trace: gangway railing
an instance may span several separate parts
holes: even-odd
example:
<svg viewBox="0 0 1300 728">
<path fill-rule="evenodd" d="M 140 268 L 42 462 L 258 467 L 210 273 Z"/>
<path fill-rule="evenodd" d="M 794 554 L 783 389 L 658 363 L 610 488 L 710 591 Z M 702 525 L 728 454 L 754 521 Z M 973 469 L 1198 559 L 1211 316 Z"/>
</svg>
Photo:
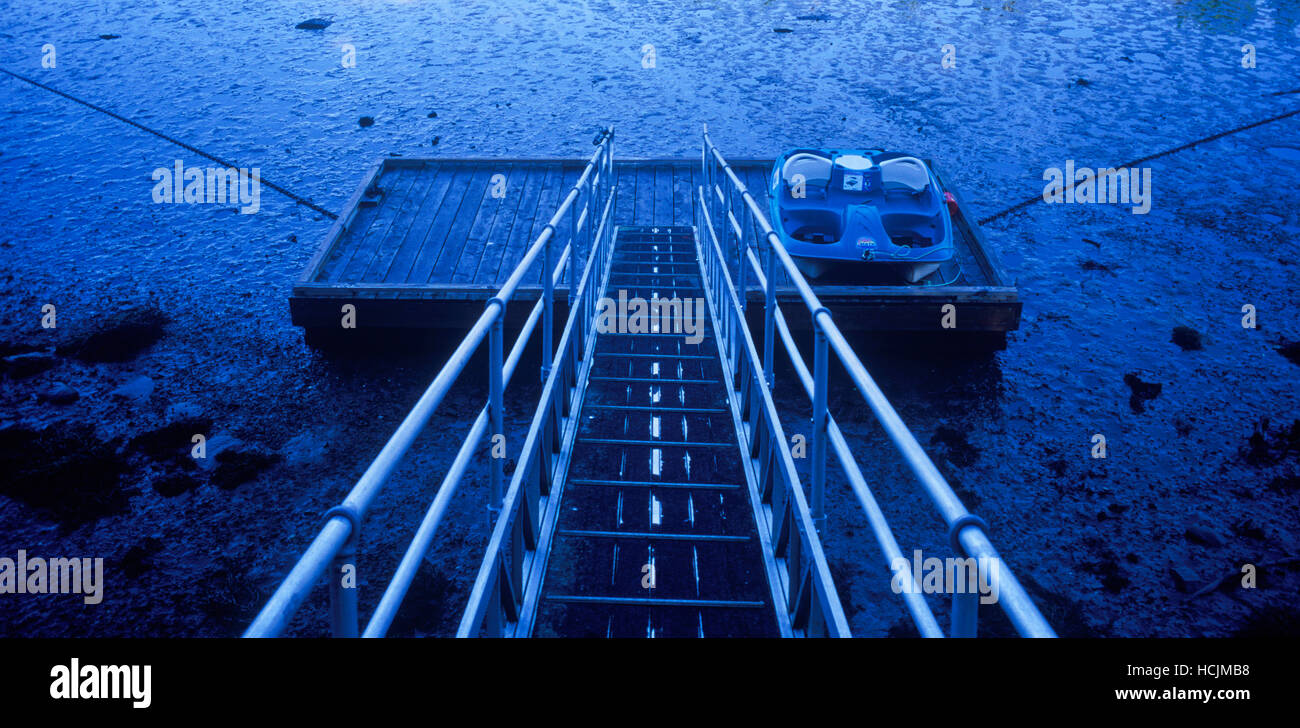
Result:
<svg viewBox="0 0 1300 728">
<path fill-rule="evenodd" d="M 612 261 L 614 233 L 607 210 L 576 291 L 563 332 L 510 482 L 504 494 L 485 553 L 456 633 L 458 637 L 527 637 L 540 595 L 545 562 L 558 513 L 559 499 L 551 487 L 566 474 L 578 425 L 579 404 L 584 394 L 594 357 L 587 354 L 594 351 L 598 297 L 604 290 Z"/>
<path fill-rule="evenodd" d="M 737 404 L 738 428 L 737 439 L 746 445 L 761 512 L 759 527 L 765 529 L 780 583 L 778 587 L 793 633 L 802 636 L 850 637 L 851 633 L 818 534 L 769 385 L 771 378 L 759 378 L 763 369 L 745 318 L 745 305 L 728 269 L 728 260 L 713 231 L 703 186 L 697 189 L 703 226 L 709 233 L 707 239 L 699 239 L 697 226 L 698 255 L 706 282 L 705 291 L 715 315 L 725 380 Z"/>
<path fill-rule="evenodd" d="M 584 358 L 587 328 L 594 317 L 592 271 L 605 268 L 612 235 L 612 215 L 616 192 L 613 151 L 614 134 L 612 126 L 597 136 L 597 147 L 580 176 L 543 229 L 430 384 L 341 504 L 329 510 L 315 538 L 244 633 L 245 638 L 282 636 L 293 617 L 318 582 L 328 573 L 331 632 L 335 637 L 355 637 L 360 633 L 355 555 L 365 513 L 483 342 L 488 341 L 489 399 L 469 431 L 365 629 L 362 636 L 379 637 L 387 633 L 471 461 L 487 434 L 504 438 L 504 391 L 540 321 L 545 384 L 541 397 L 545 404 L 538 411 L 560 420 L 580 395 L 577 367 Z M 505 306 L 540 258 L 543 290 L 507 355 L 503 359 Z M 553 346 L 554 292 L 567 270 L 569 279 L 569 314 L 558 352 Z M 504 458 L 492 458 L 488 507 L 489 519 L 494 521 L 503 501 Z M 557 438 L 532 445 L 534 463 L 548 463 Z M 569 237 L 556 256 L 556 234 L 567 215 Z M 521 522 L 518 527 L 525 537 L 532 535 Z M 520 463 L 512 483 L 528 465 Z"/>
<path fill-rule="evenodd" d="M 769 529 L 776 534 L 802 524 L 798 478 L 771 397 L 777 331 L 802 387 L 812 401 L 811 518 L 819 528 L 824 523 L 827 454 L 832 451 L 865 513 L 874 536 L 890 567 L 893 583 L 906 586 L 900 591 L 906 608 L 922 637 L 944 636 L 889 525 L 828 406 L 829 361 L 833 353 L 946 523 L 950 545 L 968 563 L 974 561 L 976 583 L 987 583 L 998 597 L 997 602 L 1020 636 L 1052 638 L 1056 635 L 990 541 L 985 522 L 968 511 L 868 372 L 789 255 L 762 210 L 710 138 L 706 125 L 702 135 L 702 187 L 697 189 L 699 226 L 708 236 L 703 259 L 714 295 L 732 300 L 720 337 L 747 410 L 746 436 L 751 456 L 759 459 Z M 814 334 L 814 358 L 811 372 L 776 301 L 777 276 L 783 272 L 811 317 Z M 969 588 L 954 592 L 949 636 L 976 637 L 980 591 Z M 748 276 L 752 275 L 763 294 L 763 355 L 760 369 L 746 317 Z M 733 286 L 728 268 L 734 262 L 739 284 Z M 787 493 L 793 495 L 793 505 L 780 499 Z M 833 596 L 817 590 L 820 599 Z"/>
</svg>

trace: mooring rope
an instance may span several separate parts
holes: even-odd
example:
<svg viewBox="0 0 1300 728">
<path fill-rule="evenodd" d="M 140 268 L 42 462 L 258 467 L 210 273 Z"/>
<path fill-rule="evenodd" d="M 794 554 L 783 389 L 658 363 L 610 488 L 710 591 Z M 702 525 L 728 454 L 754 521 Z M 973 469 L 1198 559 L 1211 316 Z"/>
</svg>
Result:
<svg viewBox="0 0 1300 728">
<path fill-rule="evenodd" d="M 228 168 L 240 168 L 239 166 L 137 122 L 114 112 L 3 68 L 0 68 L 0 72 L 27 83 L 46 90 L 135 127 Z M 296 202 L 313 210 L 331 219 L 337 220 L 338 216 L 309 200 L 263 178 L 259 177 L 260 184 L 284 195 Z"/>
<path fill-rule="evenodd" d="M 1152 160 L 1173 154 L 1217 139 L 1300 114 L 1300 108 L 1282 114 L 1224 131 L 1169 149 L 1164 150 L 1120 165 L 1116 169 L 1133 167 Z M 1041 194 L 1024 200 L 1010 207 L 979 220 L 978 224 L 983 225 L 1000 218 L 1025 208 L 1043 199 Z M 1069 184 L 1072 189 L 1075 181 L 1071 180 Z"/>
</svg>

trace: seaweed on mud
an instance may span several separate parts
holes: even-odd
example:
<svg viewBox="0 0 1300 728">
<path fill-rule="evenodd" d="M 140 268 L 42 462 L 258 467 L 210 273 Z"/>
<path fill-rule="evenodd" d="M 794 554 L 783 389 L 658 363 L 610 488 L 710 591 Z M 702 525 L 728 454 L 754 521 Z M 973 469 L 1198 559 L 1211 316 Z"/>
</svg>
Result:
<svg viewBox="0 0 1300 728">
<path fill-rule="evenodd" d="M 1203 339 L 1201 334 L 1193 328 L 1181 325 L 1174 328 L 1172 332 L 1171 341 L 1185 351 L 1201 350 L 1203 347 Z"/>
<path fill-rule="evenodd" d="M 217 465 L 211 476 L 211 482 L 224 490 L 232 490 L 245 483 L 254 479 L 265 469 L 279 462 L 282 457 L 278 454 L 265 452 L 254 448 L 233 448 L 219 452 L 216 457 Z"/>
<path fill-rule="evenodd" d="M 212 421 L 211 417 L 200 416 L 183 418 L 135 437 L 130 442 L 131 449 L 156 459 L 166 459 L 177 455 L 188 453 L 193 444 L 192 439 L 195 434 L 204 434 L 210 431 Z"/>
<path fill-rule="evenodd" d="M 1300 341 L 1285 343 L 1278 347 L 1277 351 L 1294 364 L 1300 365 Z"/>
<path fill-rule="evenodd" d="M 169 320 L 166 314 L 154 308 L 142 307 L 122 311 L 112 315 L 93 329 L 81 333 L 58 347 L 58 354 L 93 363 L 125 362 L 133 359 L 163 336 L 165 326 Z"/>
<path fill-rule="evenodd" d="M 117 563 L 117 567 L 130 579 L 138 578 L 154 567 L 153 558 L 163 547 L 162 541 L 156 537 L 147 537 L 140 543 L 132 546 Z"/>
<path fill-rule="evenodd" d="M 54 423 L 40 430 L 18 425 L 0 429 L 0 493 L 34 508 L 65 526 L 74 527 L 126 509 L 133 493 L 122 485 L 122 475 L 128 468 L 115 443 L 101 441 L 90 424 Z"/>
<path fill-rule="evenodd" d="M 1141 413 L 1145 411 L 1145 402 L 1156 398 L 1161 394 L 1163 385 L 1159 383 L 1144 382 L 1135 373 L 1126 373 L 1123 378 L 1124 383 L 1129 386 L 1131 392 L 1129 403 L 1133 413 Z"/>
<path fill-rule="evenodd" d="M 1276 464 L 1291 456 L 1300 455 L 1300 420 L 1296 420 L 1290 425 L 1284 425 L 1275 429 L 1270 426 L 1270 420 L 1264 417 L 1255 424 L 1252 434 L 1248 437 L 1243 456 L 1248 464 L 1258 467 Z"/>
</svg>

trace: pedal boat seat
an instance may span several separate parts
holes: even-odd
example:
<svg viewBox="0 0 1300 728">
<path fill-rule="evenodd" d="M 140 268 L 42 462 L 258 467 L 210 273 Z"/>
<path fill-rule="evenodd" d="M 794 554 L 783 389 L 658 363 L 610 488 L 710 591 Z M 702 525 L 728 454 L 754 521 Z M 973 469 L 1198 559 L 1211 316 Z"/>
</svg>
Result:
<svg viewBox="0 0 1300 728">
<path fill-rule="evenodd" d="M 788 191 L 793 190 L 795 183 L 795 175 L 801 175 L 806 188 L 819 188 L 824 191 L 829 185 L 833 166 L 832 161 L 828 158 L 808 153 L 797 153 L 789 157 L 785 162 L 782 168 L 782 179 Z"/>
<path fill-rule="evenodd" d="M 903 191 L 914 196 L 923 192 L 929 187 L 930 181 L 929 174 L 925 165 L 922 161 L 914 157 L 897 157 L 879 162 L 882 189 L 887 193 L 891 191 Z"/>
</svg>

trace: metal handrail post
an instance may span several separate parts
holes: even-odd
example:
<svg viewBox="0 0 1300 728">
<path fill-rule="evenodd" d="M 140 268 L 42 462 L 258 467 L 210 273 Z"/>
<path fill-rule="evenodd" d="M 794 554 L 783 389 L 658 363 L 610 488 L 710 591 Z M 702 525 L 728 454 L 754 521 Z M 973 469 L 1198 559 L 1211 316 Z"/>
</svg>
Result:
<svg viewBox="0 0 1300 728">
<path fill-rule="evenodd" d="M 490 330 L 489 359 L 489 403 L 491 422 L 491 431 L 489 455 L 492 462 L 488 509 L 489 527 L 494 524 L 503 498 L 504 464 L 504 457 L 498 457 L 492 452 L 497 446 L 496 438 L 500 435 L 504 439 L 504 412 L 502 375 L 503 339 L 505 304 L 499 298 L 493 298 L 488 305 L 498 304 L 499 310 Z"/>
<path fill-rule="evenodd" d="M 745 262 L 747 258 L 749 243 L 746 231 L 750 229 L 750 223 L 752 219 L 752 212 L 746 205 L 737 248 L 737 254 L 736 258 L 738 271 L 737 286 L 740 299 L 740 308 L 743 315 L 747 310 L 747 279 Z"/>
<path fill-rule="evenodd" d="M 764 257 L 764 279 L 763 283 L 764 297 L 764 357 L 763 361 L 765 382 L 770 389 L 774 383 L 774 351 L 776 303 L 775 294 L 775 285 L 772 275 L 774 263 L 774 252 L 769 244 Z"/>
<path fill-rule="evenodd" d="M 358 595 L 359 587 L 356 566 L 356 559 L 358 535 L 355 522 L 352 531 L 332 561 L 332 576 L 330 580 L 330 592 L 331 632 L 335 638 L 355 638 L 359 636 Z M 351 587 L 344 585 L 344 579 L 349 570 L 353 583 Z"/>
<path fill-rule="evenodd" d="M 549 371 L 553 353 L 554 303 L 554 298 L 552 250 L 552 242 L 554 238 L 554 228 L 550 228 L 551 233 L 545 244 L 543 254 L 543 295 L 544 299 L 543 312 L 542 351 L 541 381 L 545 381 Z M 572 250 L 572 241 L 569 246 Z"/>
<path fill-rule="evenodd" d="M 828 355 L 827 337 L 819 326 L 815 334 L 814 365 L 814 379 L 812 473 L 811 514 L 815 525 L 820 533 L 825 523 L 825 503 L 824 499 L 827 441 Z M 818 314 L 814 313 L 812 320 L 816 321 Z"/>
</svg>

